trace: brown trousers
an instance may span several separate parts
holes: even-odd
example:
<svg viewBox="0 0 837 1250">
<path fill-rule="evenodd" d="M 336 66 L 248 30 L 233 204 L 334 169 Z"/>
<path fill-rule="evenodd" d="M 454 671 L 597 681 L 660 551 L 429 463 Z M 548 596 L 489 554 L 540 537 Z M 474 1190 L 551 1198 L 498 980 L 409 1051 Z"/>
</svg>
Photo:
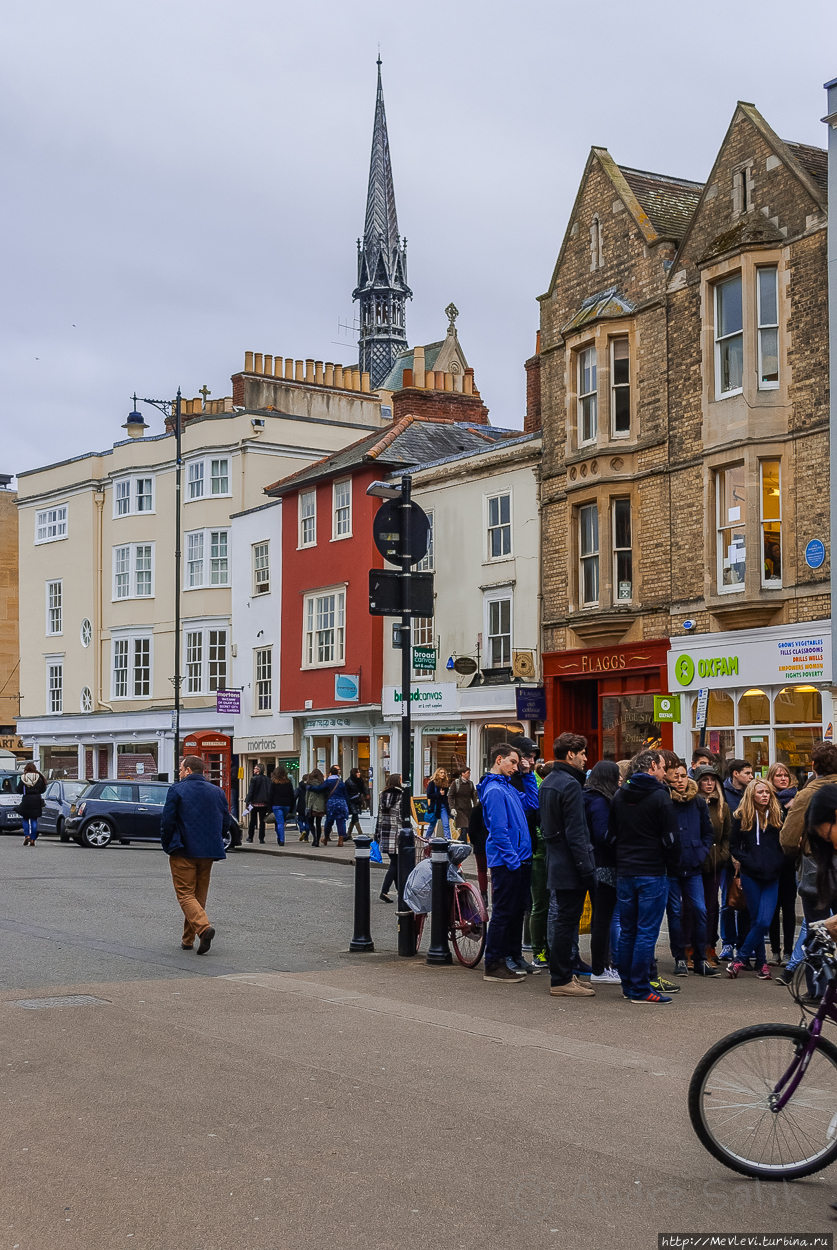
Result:
<svg viewBox="0 0 837 1250">
<path fill-rule="evenodd" d="M 213 860 L 209 858 L 189 858 L 172 854 L 169 858 L 172 878 L 177 898 L 185 917 L 182 941 L 184 945 L 192 945 L 196 935 L 200 935 L 210 924 L 205 909 Z"/>
</svg>

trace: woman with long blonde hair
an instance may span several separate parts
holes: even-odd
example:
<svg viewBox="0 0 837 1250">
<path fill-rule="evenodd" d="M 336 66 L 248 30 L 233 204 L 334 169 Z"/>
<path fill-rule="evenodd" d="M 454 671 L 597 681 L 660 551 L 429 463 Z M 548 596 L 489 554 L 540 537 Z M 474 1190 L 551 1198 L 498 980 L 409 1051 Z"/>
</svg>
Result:
<svg viewBox="0 0 837 1250">
<path fill-rule="evenodd" d="M 741 885 L 746 899 L 751 922 L 751 928 L 740 948 L 737 959 L 728 966 L 728 975 L 734 979 L 744 969 L 749 958 L 755 957 L 759 979 L 772 980 L 766 956 L 764 934 L 772 919 L 776 908 L 779 879 L 785 857 L 780 844 L 781 808 L 774 787 L 763 779 L 757 778 L 749 783 L 733 818 L 730 845 L 732 860 L 740 874 Z"/>
<path fill-rule="evenodd" d="M 446 838 L 450 838 L 450 811 L 448 795 L 449 787 L 449 781 L 447 773 L 444 768 L 438 767 L 427 785 L 427 806 L 425 815 L 426 829 L 426 836 L 431 836 L 438 821 L 441 820 Z"/>
</svg>

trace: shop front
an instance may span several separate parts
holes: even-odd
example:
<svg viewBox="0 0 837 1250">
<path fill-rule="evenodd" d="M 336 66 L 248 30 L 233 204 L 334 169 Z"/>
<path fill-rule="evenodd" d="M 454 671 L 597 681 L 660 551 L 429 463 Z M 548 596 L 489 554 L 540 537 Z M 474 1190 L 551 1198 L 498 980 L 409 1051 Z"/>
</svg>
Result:
<svg viewBox="0 0 837 1250">
<path fill-rule="evenodd" d="M 648 744 L 672 748 L 672 725 L 655 720 L 654 696 L 668 693 L 667 655 L 670 640 L 662 639 L 624 645 L 591 648 L 543 654 L 543 665 L 547 715 L 544 731 L 545 758 L 552 758 L 552 742 L 561 732 L 570 731 L 587 737 L 588 767 L 601 759 L 618 760 L 630 758 Z"/>
<path fill-rule="evenodd" d="M 698 692 L 707 691 L 705 745 L 723 760 L 734 758 L 749 760 L 757 774 L 765 775 L 770 763 L 783 762 L 801 781 L 810 771 L 812 749 L 817 742 L 832 738 L 831 659 L 831 632 L 829 620 L 803 624 L 672 639 L 668 662 L 670 690 L 681 694 L 680 722 L 674 726 L 674 748 L 686 758 L 700 741 Z"/>
<path fill-rule="evenodd" d="M 317 768 L 325 775 L 336 765 L 345 781 L 353 768 L 357 768 L 370 789 L 372 811 L 377 811 L 377 797 L 391 771 L 390 736 L 389 727 L 381 721 L 380 710 L 375 708 L 365 712 L 356 710 L 345 715 L 310 715 L 301 720 L 300 774 L 305 774 Z"/>
</svg>

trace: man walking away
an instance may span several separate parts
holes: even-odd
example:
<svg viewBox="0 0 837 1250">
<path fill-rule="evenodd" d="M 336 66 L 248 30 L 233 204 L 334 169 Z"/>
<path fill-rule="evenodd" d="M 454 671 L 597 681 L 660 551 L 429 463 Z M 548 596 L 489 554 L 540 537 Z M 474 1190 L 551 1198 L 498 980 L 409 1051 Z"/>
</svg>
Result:
<svg viewBox="0 0 837 1250">
<path fill-rule="evenodd" d="M 650 971 L 668 896 L 668 870 L 676 868 L 680 859 L 676 815 L 664 780 L 665 770 L 662 753 L 644 750 L 632 760 L 632 774 L 612 799 L 609 823 L 609 839 L 615 844 L 617 863 L 617 890 L 621 927 L 618 966 L 624 997 L 635 1003 L 666 1004 L 672 1001 L 669 996 L 655 992 L 650 986 Z"/>
<path fill-rule="evenodd" d="M 519 970 L 510 960 L 520 946 L 523 914 L 526 902 L 524 888 L 528 889 L 531 873 L 523 875 L 523 864 L 531 861 L 531 840 L 523 806 L 509 779 L 520 764 L 518 752 L 508 744 L 500 744 L 491 751 L 491 769 L 478 785 L 482 814 L 487 829 L 486 854 L 492 877 L 492 912 L 486 939 L 484 980 L 517 983 L 525 979 L 526 968 Z M 527 771 L 525 780 L 537 802 L 535 778 Z"/>
<path fill-rule="evenodd" d="M 585 779 L 587 738 L 566 731 L 555 740 L 553 750 L 555 761 L 552 770 L 542 783 L 539 796 L 542 835 L 546 846 L 547 862 L 547 886 L 556 899 L 558 914 L 550 949 L 551 996 L 595 997 L 594 989 L 583 985 L 573 974 L 573 949 L 587 893 L 595 895 L 595 858 L 586 819 L 582 791 Z"/>
<path fill-rule="evenodd" d="M 232 821 L 224 792 L 204 778 L 204 761 L 198 756 L 184 756 L 179 772 L 180 780 L 169 789 L 161 819 L 162 847 L 168 856 L 174 888 L 185 919 L 181 945 L 183 949 L 193 949 L 195 935 L 199 937 L 198 955 L 208 954 L 216 930 L 210 923 L 205 910 L 213 861 L 226 859 L 223 834 L 230 829 Z"/>
</svg>

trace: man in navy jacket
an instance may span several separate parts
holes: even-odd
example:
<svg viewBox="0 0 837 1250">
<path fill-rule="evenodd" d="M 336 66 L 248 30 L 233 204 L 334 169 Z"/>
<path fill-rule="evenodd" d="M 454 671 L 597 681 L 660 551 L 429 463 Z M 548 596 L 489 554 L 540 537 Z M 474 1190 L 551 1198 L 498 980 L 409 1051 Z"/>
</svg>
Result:
<svg viewBox="0 0 837 1250">
<path fill-rule="evenodd" d="M 222 790 L 205 779 L 203 759 L 196 756 L 184 756 L 179 772 L 180 780 L 169 789 L 161 819 L 162 845 L 169 858 L 174 890 L 186 918 L 181 943 L 183 949 L 193 949 L 195 935 L 199 937 L 198 955 L 207 954 L 216 931 L 209 921 L 205 909 L 213 861 L 226 859 L 223 834 L 230 829 L 232 822 L 225 796 Z"/>
</svg>

